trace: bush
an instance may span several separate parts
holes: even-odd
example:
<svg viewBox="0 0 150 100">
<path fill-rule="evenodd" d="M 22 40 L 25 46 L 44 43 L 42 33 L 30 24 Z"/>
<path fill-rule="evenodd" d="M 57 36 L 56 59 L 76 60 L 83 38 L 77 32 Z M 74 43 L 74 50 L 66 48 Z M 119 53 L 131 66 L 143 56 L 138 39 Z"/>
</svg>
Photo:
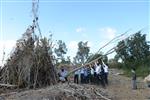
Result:
<svg viewBox="0 0 150 100">
<path fill-rule="evenodd" d="M 137 68 L 136 66 L 136 71 L 137 77 L 142 77 L 143 78 L 147 76 L 149 73 L 150 75 L 150 67 L 148 66 L 138 66 Z M 131 69 L 123 67 L 125 68 L 123 68 L 125 76 L 131 77 Z"/>
</svg>

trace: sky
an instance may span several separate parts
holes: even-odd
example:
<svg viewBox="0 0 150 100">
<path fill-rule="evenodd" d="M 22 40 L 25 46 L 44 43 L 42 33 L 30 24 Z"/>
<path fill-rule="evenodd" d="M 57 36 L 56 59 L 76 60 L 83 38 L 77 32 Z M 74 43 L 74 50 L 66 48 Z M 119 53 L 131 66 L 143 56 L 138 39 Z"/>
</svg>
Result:
<svg viewBox="0 0 150 100">
<path fill-rule="evenodd" d="M 78 42 L 83 41 L 88 41 L 88 45 L 90 48 L 90 53 L 94 53 L 98 51 L 99 48 L 115 37 L 125 32 L 129 29 L 131 29 L 127 34 L 132 34 L 138 31 L 143 28 L 142 33 L 147 35 L 147 41 L 150 41 L 150 0 L 39 0 L 39 9 L 38 13 L 39 19 L 39 24 L 42 32 L 42 36 L 48 37 L 52 32 L 54 41 L 58 40 L 62 40 L 66 43 L 68 50 L 67 56 L 71 56 L 71 58 L 75 56 L 77 51 L 78 45 L 77 47 Z M 6 53 L 4 57 L 6 59 L 9 57 L 10 53 L 14 47 L 16 42 L 22 35 L 30 24 L 31 26 L 33 18 L 32 11 L 32 0 L 0 0 L 0 65 L 5 64 L 2 62 L 3 56 L 3 50 Z M 115 42 L 102 49 L 102 52 L 106 52 L 118 43 Z M 115 55 L 113 54 L 108 56 L 111 58 Z"/>
</svg>

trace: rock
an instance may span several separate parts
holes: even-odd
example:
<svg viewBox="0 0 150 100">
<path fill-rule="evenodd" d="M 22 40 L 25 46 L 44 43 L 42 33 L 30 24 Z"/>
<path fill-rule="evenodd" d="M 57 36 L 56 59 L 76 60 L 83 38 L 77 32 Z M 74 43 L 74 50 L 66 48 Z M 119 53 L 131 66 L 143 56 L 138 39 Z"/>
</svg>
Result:
<svg viewBox="0 0 150 100">
<path fill-rule="evenodd" d="M 145 81 L 147 85 L 150 89 L 150 73 L 148 76 L 144 78 L 144 83 Z"/>
</svg>

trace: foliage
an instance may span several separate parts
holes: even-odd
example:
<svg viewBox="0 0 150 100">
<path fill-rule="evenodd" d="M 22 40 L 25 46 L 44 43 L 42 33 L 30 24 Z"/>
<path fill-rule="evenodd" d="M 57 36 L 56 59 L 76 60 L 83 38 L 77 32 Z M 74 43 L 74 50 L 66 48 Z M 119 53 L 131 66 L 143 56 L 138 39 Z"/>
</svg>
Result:
<svg viewBox="0 0 150 100">
<path fill-rule="evenodd" d="M 146 35 L 142 35 L 141 32 L 137 32 L 134 36 L 127 39 L 128 40 L 123 40 L 118 43 L 118 49 L 116 49 L 117 55 L 115 56 L 119 58 L 118 59 L 120 58 L 123 62 L 125 64 L 131 66 L 129 65 L 135 66 L 141 64 L 150 54 L 149 47 L 146 41 Z M 123 48 L 119 50 L 118 50 L 120 45 L 124 45 L 124 48 Z"/>
<path fill-rule="evenodd" d="M 57 45 L 57 46 L 54 50 L 58 58 L 56 59 L 61 59 L 62 62 L 64 60 L 64 56 L 67 52 L 67 48 L 65 42 L 61 41 L 63 40 L 58 40 Z"/>
<path fill-rule="evenodd" d="M 81 42 L 78 43 L 78 50 L 75 57 L 72 59 L 74 59 L 74 63 L 82 64 L 85 63 L 89 55 L 90 49 L 90 47 L 88 47 L 88 42 L 79 41 Z"/>
<path fill-rule="evenodd" d="M 121 69 L 122 67 L 125 71 L 126 75 L 130 76 L 131 70 L 131 68 L 135 68 L 138 76 L 145 76 L 150 73 L 150 62 L 149 64 L 150 58 L 150 47 L 146 41 L 146 34 L 142 35 L 140 31 L 136 33 L 133 36 L 128 38 L 128 39 L 120 41 L 117 46 L 118 48 L 116 50 L 117 55 L 115 56 L 114 61 L 117 61 L 117 63 L 120 58 L 122 62 Z M 119 49 L 119 47 L 120 45 L 123 45 L 124 47 L 125 48 Z"/>
<path fill-rule="evenodd" d="M 143 78 L 150 74 L 150 68 L 147 66 L 137 66 L 137 67 L 136 71 L 135 71 L 138 77 L 142 77 Z M 126 76 L 131 77 L 131 69 L 124 67 L 123 68 L 125 77 Z"/>
<path fill-rule="evenodd" d="M 109 62 L 109 67 L 114 68 L 120 68 L 118 69 L 122 68 L 122 64 L 119 62 L 115 60 L 117 59 L 109 59 L 108 64 Z"/>
</svg>

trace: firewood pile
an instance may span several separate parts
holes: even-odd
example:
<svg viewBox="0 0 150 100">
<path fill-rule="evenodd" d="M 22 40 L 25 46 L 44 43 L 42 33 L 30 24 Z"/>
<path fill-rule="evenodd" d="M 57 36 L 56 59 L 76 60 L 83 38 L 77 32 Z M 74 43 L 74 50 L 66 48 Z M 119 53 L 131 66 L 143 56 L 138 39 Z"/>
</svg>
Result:
<svg viewBox="0 0 150 100">
<path fill-rule="evenodd" d="M 15 49 L 13 51 L 10 55 L 10 56 L 6 62 L 6 63 L 2 69 L 0 71 L 0 83 L 4 84 L 8 84 L 15 85 L 19 88 L 20 87 L 25 87 L 32 88 L 41 87 L 49 85 L 53 85 L 57 83 L 58 78 L 56 69 L 53 64 L 52 51 L 52 40 L 50 39 L 44 38 L 40 38 L 39 40 L 38 36 L 31 34 L 33 33 L 32 28 L 33 27 L 29 27 L 26 31 L 22 36 L 21 39 L 17 40 Z"/>
<path fill-rule="evenodd" d="M 20 92 L 16 92 L 5 94 L 1 94 L 0 96 L 0 100 L 2 97 L 2 100 L 33 100 L 116 100 L 109 92 L 104 89 L 97 87 L 93 85 L 83 85 L 73 84 L 63 83 L 65 84 L 60 84 L 48 87 L 35 90 L 29 90 Z"/>
</svg>

